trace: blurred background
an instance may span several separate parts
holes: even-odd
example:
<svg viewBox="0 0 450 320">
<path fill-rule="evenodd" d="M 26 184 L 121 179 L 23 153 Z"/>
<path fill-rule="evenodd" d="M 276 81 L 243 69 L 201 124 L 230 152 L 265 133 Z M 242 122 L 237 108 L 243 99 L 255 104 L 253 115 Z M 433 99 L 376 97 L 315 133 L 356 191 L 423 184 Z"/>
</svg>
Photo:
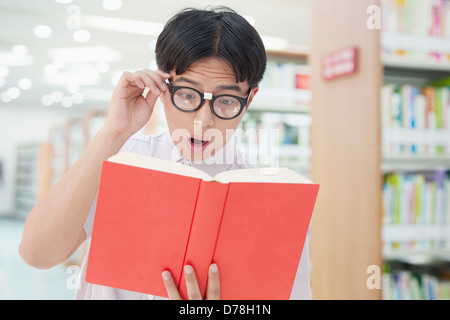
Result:
<svg viewBox="0 0 450 320">
<path fill-rule="evenodd" d="M 379 179 L 364 181 L 364 185 L 377 187 L 367 191 L 379 207 L 373 218 L 381 224 L 374 227 L 377 235 L 371 241 L 377 244 L 371 252 L 382 271 L 382 288 L 376 298 L 393 299 L 449 299 L 450 223 L 450 94 L 450 0 L 383 0 L 365 1 L 356 11 L 352 9 L 358 0 L 310 0 L 188 1 L 175 0 L 165 3 L 142 0 L 68 0 L 12 1 L 0 0 L 0 299 L 73 299 L 77 273 L 87 246 L 82 247 L 65 263 L 46 271 L 32 269 L 22 262 L 17 253 L 24 222 L 32 207 L 62 176 L 81 154 L 104 121 L 112 91 L 122 72 L 156 67 L 154 49 L 157 38 L 167 20 L 184 7 L 228 6 L 244 16 L 262 36 L 269 58 L 266 73 L 259 92 L 241 125 L 242 133 L 236 136 L 238 144 L 255 161 L 264 166 L 275 164 L 289 167 L 321 184 L 325 195 L 317 201 L 327 202 L 327 182 L 312 171 L 321 144 L 317 138 L 336 136 L 358 122 L 358 115 L 341 113 L 345 124 L 336 117 L 333 134 L 312 130 L 312 123 L 324 120 L 319 111 L 351 104 L 354 100 L 352 94 L 343 97 L 342 103 L 335 99 L 329 87 L 321 87 L 321 54 L 315 54 L 320 44 L 346 36 L 346 41 L 329 52 L 356 44 L 361 52 L 358 71 L 362 74 L 367 66 L 377 71 L 368 76 L 375 84 L 361 91 L 354 84 L 337 81 L 352 91 L 374 97 L 376 119 L 365 119 L 379 138 L 375 143 L 380 160 L 374 167 Z M 365 24 L 358 28 L 368 31 L 365 22 L 373 11 L 367 10 L 371 4 L 381 9 L 380 24 L 362 43 L 353 41 L 354 22 L 359 16 Z M 142 130 L 145 135 L 166 130 L 164 115 L 159 104 L 150 120 Z M 313 298 L 335 297 L 320 288 L 319 273 L 312 275 Z M 346 20 L 345 32 L 335 32 L 330 19 Z M 315 251 L 328 252 L 319 242 L 312 249 L 312 269 L 320 263 L 314 264 Z M 277 133 L 269 140 L 259 134 L 260 129 L 272 130 Z M 328 17 L 316 2 L 337 9 Z M 328 164 L 340 160 L 338 152 L 322 160 Z M 360 160 L 358 153 L 351 153 L 352 161 L 345 160 L 348 167 Z M 344 260 L 350 262 L 360 254 L 352 250 Z M 365 51 L 371 49 L 376 59 L 369 62 Z M 321 97 L 328 97 L 332 102 L 322 106 Z M 328 174 L 326 170 L 318 163 L 316 169 Z M 338 185 L 335 194 L 342 192 Z"/>
</svg>

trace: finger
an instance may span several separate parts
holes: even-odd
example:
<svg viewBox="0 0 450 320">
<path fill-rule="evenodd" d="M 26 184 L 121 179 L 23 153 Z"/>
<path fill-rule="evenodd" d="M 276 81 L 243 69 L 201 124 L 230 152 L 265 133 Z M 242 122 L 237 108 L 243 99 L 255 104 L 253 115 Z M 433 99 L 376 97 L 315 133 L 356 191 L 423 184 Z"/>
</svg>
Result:
<svg viewBox="0 0 450 320">
<path fill-rule="evenodd" d="M 162 274 L 162 276 L 167 293 L 170 300 L 182 300 L 182 298 L 180 294 L 173 278 L 170 272 L 166 270 Z"/>
<path fill-rule="evenodd" d="M 154 82 L 161 92 L 163 92 L 167 90 L 168 88 L 165 82 L 165 79 L 168 77 L 163 76 L 166 74 L 164 73 L 160 73 L 152 71 L 148 69 L 143 69 L 145 70 L 142 70 L 147 76 L 151 78 L 153 82 Z"/>
<path fill-rule="evenodd" d="M 137 71 L 136 74 L 139 79 L 144 83 L 146 87 L 150 89 L 151 92 L 159 96 L 161 94 L 161 90 L 158 87 L 155 82 L 146 72 L 142 71 Z"/>
<path fill-rule="evenodd" d="M 145 84 L 139 78 L 136 74 L 128 71 L 125 71 L 122 75 L 119 81 L 117 86 L 122 87 L 124 88 L 129 86 L 129 85 L 138 87 L 142 89 L 146 88 L 145 87 Z"/>
<path fill-rule="evenodd" d="M 193 267 L 187 264 L 184 268 L 186 287 L 187 287 L 187 291 L 188 299 L 191 300 L 202 300 L 202 298 L 198 284 Z"/>
<path fill-rule="evenodd" d="M 209 300 L 219 300 L 220 298 L 220 290 L 219 273 L 217 265 L 214 263 L 210 265 L 208 276 L 207 289 L 207 294 L 206 299 Z"/>
<path fill-rule="evenodd" d="M 171 78 L 171 74 L 169 73 L 167 73 L 159 69 L 157 70 L 156 70 L 163 78 L 167 79 Z"/>
</svg>

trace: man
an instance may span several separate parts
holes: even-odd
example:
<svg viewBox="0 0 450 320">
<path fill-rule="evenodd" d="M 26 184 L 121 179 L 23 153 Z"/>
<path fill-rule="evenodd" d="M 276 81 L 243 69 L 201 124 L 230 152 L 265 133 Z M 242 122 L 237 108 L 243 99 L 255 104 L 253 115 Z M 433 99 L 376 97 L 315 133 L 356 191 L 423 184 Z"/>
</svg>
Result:
<svg viewBox="0 0 450 320">
<path fill-rule="evenodd" d="M 124 72 L 113 93 L 106 122 L 80 158 L 42 200 L 33 208 L 26 222 L 19 252 L 26 262 L 35 268 L 49 268 L 66 260 L 91 234 L 102 161 L 118 152 L 129 151 L 179 162 L 196 167 L 213 176 L 221 171 L 250 167 L 248 160 L 235 146 L 230 134 L 238 127 L 257 92 L 266 67 L 266 53 L 260 37 L 254 28 L 242 17 L 230 9 L 221 7 L 209 10 L 185 9 L 169 20 L 157 41 L 156 56 L 159 70 L 154 71 L 146 69 L 132 73 Z M 143 294 L 86 283 L 84 279 L 87 262 L 87 255 L 80 274 L 80 287 L 75 294 L 77 299 L 145 299 L 150 298 Z M 162 101 L 169 131 L 162 134 L 143 136 L 137 132 L 148 122 L 158 97 Z M 292 294 L 292 298 L 309 298 L 309 280 L 306 249 L 304 250 Z M 220 299 L 219 266 L 212 264 L 209 271 L 206 299 Z M 184 266 L 188 299 L 202 299 L 192 266 Z M 162 277 L 170 299 L 182 299 L 168 271 L 163 271 Z M 147 87 L 148 93 L 143 95 Z"/>
</svg>

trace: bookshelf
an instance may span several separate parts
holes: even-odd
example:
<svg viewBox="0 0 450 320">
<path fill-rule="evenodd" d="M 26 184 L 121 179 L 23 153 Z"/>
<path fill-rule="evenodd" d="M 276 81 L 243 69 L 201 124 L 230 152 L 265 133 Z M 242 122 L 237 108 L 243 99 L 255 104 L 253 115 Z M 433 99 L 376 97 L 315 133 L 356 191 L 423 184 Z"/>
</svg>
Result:
<svg viewBox="0 0 450 320">
<path fill-rule="evenodd" d="M 384 299 L 449 299 L 450 278 L 448 274 L 450 267 L 450 243 L 449 239 L 450 215 L 450 144 L 450 86 L 438 85 L 437 81 L 450 77 L 450 1 L 423 1 L 419 4 L 412 2 L 402 4 L 391 1 L 383 1 L 383 10 L 392 16 L 397 17 L 392 20 L 408 22 L 411 18 L 399 16 L 404 11 L 415 12 L 420 5 L 424 11 L 417 16 L 417 28 L 400 27 L 403 23 L 386 24 L 381 33 L 382 57 L 384 72 L 384 84 L 382 90 L 382 125 L 383 129 L 382 150 L 382 170 L 384 174 L 382 239 L 386 281 L 383 293 Z"/>
<path fill-rule="evenodd" d="M 40 143 L 29 142 L 29 143 L 20 143 L 17 148 L 17 162 L 15 190 L 15 216 L 20 219 L 25 219 L 35 204 L 50 188 L 49 171 L 50 145 L 46 143 Z"/>
<path fill-rule="evenodd" d="M 312 106 L 312 179 L 322 184 L 312 225 L 312 290 L 314 299 L 449 299 L 449 208 L 448 183 L 450 166 L 449 123 L 445 117 L 450 107 L 440 103 L 449 97 L 445 89 L 439 89 L 435 81 L 449 76 L 450 29 L 444 29 L 444 17 L 450 21 L 450 1 L 398 1 L 394 0 L 360 1 L 343 0 L 337 4 L 331 0 L 313 3 L 312 92 L 314 98 Z M 321 58 L 325 53 L 356 45 L 361 55 L 356 75 L 331 81 L 321 79 Z M 372 5 L 380 6 L 384 29 L 371 29 L 366 26 L 367 8 Z M 369 288 L 367 266 L 374 266 L 382 270 L 382 288 Z M 329 36 L 320 21 L 326 21 L 333 26 L 334 37 Z M 442 15 L 434 6 L 442 6 L 446 11 Z M 433 12 L 433 17 L 426 17 L 426 12 Z"/>
<path fill-rule="evenodd" d="M 238 145 L 251 160 L 261 166 L 275 166 L 288 167 L 309 177 L 311 151 L 310 144 L 311 111 L 310 68 L 308 62 L 310 52 L 308 47 L 294 46 L 284 51 L 267 51 L 268 61 L 265 75 L 260 84 L 260 89 L 247 113 L 243 119 L 236 136 Z"/>
</svg>

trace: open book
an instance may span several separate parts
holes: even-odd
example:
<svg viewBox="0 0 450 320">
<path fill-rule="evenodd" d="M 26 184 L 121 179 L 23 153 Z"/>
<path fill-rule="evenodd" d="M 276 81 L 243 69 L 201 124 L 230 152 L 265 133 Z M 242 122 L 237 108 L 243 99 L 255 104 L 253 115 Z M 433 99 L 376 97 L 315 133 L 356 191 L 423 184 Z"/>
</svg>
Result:
<svg viewBox="0 0 450 320">
<path fill-rule="evenodd" d="M 167 293 L 161 275 L 162 271 L 169 270 L 178 286 L 182 296 L 187 298 L 185 282 L 182 271 L 184 265 L 191 264 L 194 268 L 202 295 L 206 293 L 208 269 L 213 262 L 219 266 L 221 299 L 289 299 L 297 270 L 319 187 L 288 168 L 243 169 L 223 172 L 213 177 L 198 169 L 174 162 L 131 153 L 121 153 L 110 158 L 103 163 L 87 269 L 86 282 L 166 297 Z"/>
</svg>

